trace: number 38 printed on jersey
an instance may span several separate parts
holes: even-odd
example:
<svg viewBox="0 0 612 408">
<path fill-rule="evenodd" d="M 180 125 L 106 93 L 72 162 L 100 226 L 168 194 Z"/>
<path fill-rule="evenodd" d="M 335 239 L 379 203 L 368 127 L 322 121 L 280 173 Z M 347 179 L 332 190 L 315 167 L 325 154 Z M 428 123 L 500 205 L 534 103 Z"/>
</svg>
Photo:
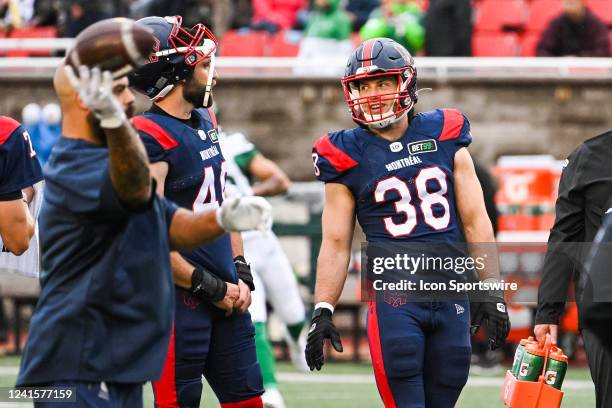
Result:
<svg viewBox="0 0 612 408">
<path fill-rule="evenodd" d="M 436 166 L 421 169 L 415 178 L 414 184 L 420 204 L 418 208 L 421 213 L 426 224 L 437 231 L 448 227 L 450 219 L 450 210 L 448 200 L 446 196 L 447 190 L 447 177 L 443 170 Z M 412 203 L 412 194 L 407 182 L 395 176 L 378 181 L 374 194 L 376 203 L 385 203 L 389 192 L 396 191 L 400 198 L 394 202 L 396 213 L 405 215 L 406 221 L 397 224 L 392 217 L 384 217 L 385 227 L 390 234 L 395 237 L 410 235 L 417 225 L 418 221 L 417 214 L 417 208 Z M 429 181 L 434 181 L 440 186 L 436 191 L 430 192 L 427 186 Z M 444 210 L 435 215 L 434 211 L 434 205 L 438 205 Z"/>
</svg>

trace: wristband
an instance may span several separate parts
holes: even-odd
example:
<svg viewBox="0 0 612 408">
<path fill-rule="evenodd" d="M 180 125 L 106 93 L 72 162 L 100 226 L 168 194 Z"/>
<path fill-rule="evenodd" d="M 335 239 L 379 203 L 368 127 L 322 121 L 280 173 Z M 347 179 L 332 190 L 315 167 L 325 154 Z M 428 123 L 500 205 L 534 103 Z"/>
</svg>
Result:
<svg viewBox="0 0 612 408">
<path fill-rule="evenodd" d="M 333 315 L 334 310 L 335 310 L 334 306 L 327 302 L 319 302 L 314 306 L 315 311 L 322 308 L 330 310 L 330 311 Z"/>
<path fill-rule="evenodd" d="M 212 302 L 216 302 L 221 300 L 224 298 L 227 291 L 227 284 L 222 280 L 208 271 L 196 267 L 193 271 L 191 278 L 191 292 L 195 295 L 205 300 L 209 300 Z"/>
<path fill-rule="evenodd" d="M 254 280 L 251 271 L 250 266 L 242 255 L 234 257 L 234 262 L 237 272 L 239 278 L 248 286 L 251 291 L 255 290 Z"/>
</svg>

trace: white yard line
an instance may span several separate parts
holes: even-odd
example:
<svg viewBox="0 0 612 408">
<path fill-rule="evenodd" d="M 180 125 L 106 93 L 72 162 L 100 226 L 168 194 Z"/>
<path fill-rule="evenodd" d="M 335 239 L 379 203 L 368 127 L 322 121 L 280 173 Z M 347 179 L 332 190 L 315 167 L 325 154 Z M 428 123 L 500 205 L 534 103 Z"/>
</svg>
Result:
<svg viewBox="0 0 612 408">
<path fill-rule="evenodd" d="M 278 372 L 277 375 L 279 382 L 313 384 L 374 384 L 374 378 L 373 374 L 337 374 L 315 373 Z M 501 387 L 503 383 L 503 379 L 498 377 L 493 378 L 472 376 L 468 380 L 467 386 Z M 588 380 L 574 380 L 566 379 L 563 384 L 563 389 L 594 389 L 593 383 Z M 0 375 L 12 375 L 16 376 L 20 367 L 14 366 L 0 366 Z M 4 403 L 0 403 L 0 408 L 4 408 Z"/>
<path fill-rule="evenodd" d="M 313 374 L 303 373 L 281 372 L 276 374 L 279 382 L 296 383 L 345 384 L 374 384 L 374 379 L 373 375 L 365 374 L 334 374 L 312 373 Z M 503 378 L 470 377 L 468 380 L 467 386 L 501 387 L 503 384 Z M 568 380 L 563 381 L 563 389 L 594 389 L 593 383 L 588 380 Z"/>
</svg>

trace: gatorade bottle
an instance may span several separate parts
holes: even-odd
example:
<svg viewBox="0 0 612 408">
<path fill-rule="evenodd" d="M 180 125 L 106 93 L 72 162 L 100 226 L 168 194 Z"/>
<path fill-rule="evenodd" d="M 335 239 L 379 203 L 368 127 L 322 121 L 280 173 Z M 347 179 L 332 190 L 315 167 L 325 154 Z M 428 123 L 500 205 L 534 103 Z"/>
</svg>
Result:
<svg viewBox="0 0 612 408">
<path fill-rule="evenodd" d="M 515 352 L 513 363 L 511 371 L 515 377 L 517 377 L 520 364 L 522 361 L 523 355 L 525 351 L 527 345 L 533 343 L 537 343 L 532 336 L 531 336 L 526 339 L 521 339 L 519 344 Z"/>
<path fill-rule="evenodd" d="M 568 358 L 560 348 L 553 346 L 549 354 L 545 376 L 545 383 L 555 388 L 560 390 L 568 367 Z"/>
<path fill-rule="evenodd" d="M 519 364 L 517 375 L 517 379 L 523 381 L 537 381 L 542 371 L 544 363 L 545 351 L 538 346 L 537 342 L 533 343 L 527 344 L 522 357 L 522 360 Z"/>
</svg>

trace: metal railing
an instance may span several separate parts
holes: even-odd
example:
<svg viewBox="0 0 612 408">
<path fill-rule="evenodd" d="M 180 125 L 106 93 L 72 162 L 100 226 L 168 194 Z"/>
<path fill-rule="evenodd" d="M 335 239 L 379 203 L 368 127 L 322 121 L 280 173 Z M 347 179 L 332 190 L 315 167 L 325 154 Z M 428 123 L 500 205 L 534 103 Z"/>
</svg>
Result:
<svg viewBox="0 0 612 408">
<path fill-rule="evenodd" d="M 416 62 L 420 78 L 441 82 L 457 79 L 489 80 L 567 80 L 604 81 L 612 79 L 612 58 L 482 58 L 478 57 L 461 58 L 416 57 Z M 261 57 L 219 57 L 217 64 L 220 75 L 225 78 L 264 79 L 292 79 L 299 78 L 322 79 L 336 79 L 342 75 L 346 63 L 345 58 L 316 58 L 312 59 Z M 50 78 L 61 59 L 52 57 L 9 57 L 0 59 L 0 78 Z M 0 39 L 0 55 L 15 50 L 48 50 L 52 52 L 69 50 L 75 40 L 67 38 L 53 39 Z"/>
</svg>

